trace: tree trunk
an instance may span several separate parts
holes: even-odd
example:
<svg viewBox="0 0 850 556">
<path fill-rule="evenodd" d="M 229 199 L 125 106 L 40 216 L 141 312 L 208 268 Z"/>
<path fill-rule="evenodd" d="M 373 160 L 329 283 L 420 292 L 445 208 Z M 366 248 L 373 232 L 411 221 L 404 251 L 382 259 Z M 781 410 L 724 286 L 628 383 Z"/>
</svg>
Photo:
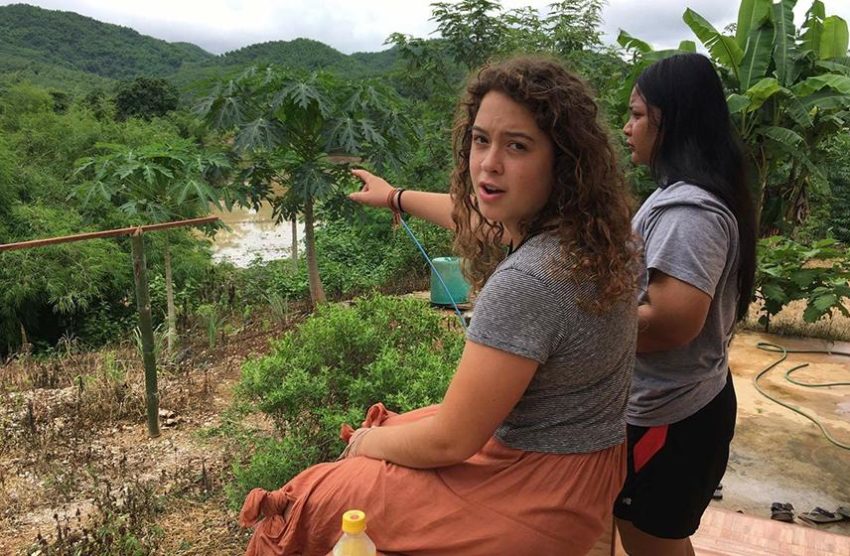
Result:
<svg viewBox="0 0 850 556">
<path fill-rule="evenodd" d="M 298 242 L 297 223 L 297 219 L 298 218 L 294 217 L 291 223 L 292 238 L 291 251 L 291 259 L 293 267 L 293 270 L 297 272 L 298 266 Z"/>
<path fill-rule="evenodd" d="M 750 171 L 755 174 L 751 177 L 756 179 L 754 189 L 752 192 L 755 217 L 755 224 L 757 228 L 758 237 L 762 237 L 766 227 L 762 225 L 762 213 L 766 199 L 767 187 L 767 178 L 768 172 L 767 163 L 763 147 L 759 147 L 757 153 L 752 157 L 753 166 Z"/>
<path fill-rule="evenodd" d="M 311 299 L 314 306 L 326 303 L 326 299 L 318 269 L 315 245 L 313 208 L 314 200 L 310 195 L 305 202 L 304 216 L 305 214 L 305 236 L 308 277 Z"/>
<path fill-rule="evenodd" d="M 175 351 L 177 339 L 176 318 L 176 312 L 174 298 L 170 245 L 167 233 L 165 239 L 164 257 L 165 271 L 165 279 L 167 303 L 167 347 L 169 355 L 173 355 Z"/>
</svg>

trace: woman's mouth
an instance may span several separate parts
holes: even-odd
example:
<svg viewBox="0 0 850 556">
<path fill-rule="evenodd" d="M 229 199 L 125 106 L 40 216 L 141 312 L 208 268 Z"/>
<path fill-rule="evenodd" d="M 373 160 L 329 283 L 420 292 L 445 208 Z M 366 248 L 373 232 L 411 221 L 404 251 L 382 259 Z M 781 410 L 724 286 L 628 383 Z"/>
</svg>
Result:
<svg viewBox="0 0 850 556">
<path fill-rule="evenodd" d="M 478 192 L 479 194 L 478 196 L 480 200 L 485 202 L 494 201 L 505 193 L 504 191 L 488 183 L 479 184 Z"/>
</svg>

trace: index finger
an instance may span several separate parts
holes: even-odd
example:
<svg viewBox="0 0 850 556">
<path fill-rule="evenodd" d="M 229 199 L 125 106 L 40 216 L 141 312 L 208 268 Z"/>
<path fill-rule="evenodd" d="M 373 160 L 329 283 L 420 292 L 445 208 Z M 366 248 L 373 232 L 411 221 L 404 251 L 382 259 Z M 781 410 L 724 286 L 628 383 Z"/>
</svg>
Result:
<svg viewBox="0 0 850 556">
<path fill-rule="evenodd" d="M 351 170 L 351 173 L 364 182 L 367 178 L 374 176 L 366 170 L 356 168 Z"/>
</svg>

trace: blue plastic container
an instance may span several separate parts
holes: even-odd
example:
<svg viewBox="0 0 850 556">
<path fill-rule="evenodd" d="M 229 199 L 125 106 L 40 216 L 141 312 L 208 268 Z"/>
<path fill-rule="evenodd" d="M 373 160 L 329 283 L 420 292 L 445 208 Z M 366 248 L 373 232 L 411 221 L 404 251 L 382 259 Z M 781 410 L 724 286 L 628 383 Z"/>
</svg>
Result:
<svg viewBox="0 0 850 556">
<path fill-rule="evenodd" d="M 455 303 L 467 303 L 470 289 L 470 285 L 464 278 L 461 271 L 461 259 L 458 257 L 439 257 L 432 260 L 434 266 L 440 273 L 451 295 L 451 300 L 445 288 L 436 275 L 433 268 L 431 270 L 430 293 L 430 300 L 432 304 L 450 306 L 453 298 Z"/>
</svg>

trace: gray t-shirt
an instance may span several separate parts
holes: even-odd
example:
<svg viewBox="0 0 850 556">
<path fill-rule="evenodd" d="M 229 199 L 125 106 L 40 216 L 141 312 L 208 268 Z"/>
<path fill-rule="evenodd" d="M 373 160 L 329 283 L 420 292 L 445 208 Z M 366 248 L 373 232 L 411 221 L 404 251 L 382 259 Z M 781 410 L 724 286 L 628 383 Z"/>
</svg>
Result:
<svg viewBox="0 0 850 556">
<path fill-rule="evenodd" d="M 605 449 L 623 442 L 625 438 L 625 411 L 635 355 L 637 329 L 636 300 L 627 300 L 599 315 L 578 305 L 579 294 L 593 300 L 596 289 L 592 284 L 577 282 L 565 272 L 558 239 L 546 232 L 531 238 L 499 265 L 478 296 L 467 338 L 471 341 L 537 361 L 540 366 L 523 396 L 495 433 L 496 438 L 509 447 L 529 451 L 556 453 L 587 453 Z"/>
<path fill-rule="evenodd" d="M 725 387 L 728 370 L 728 348 L 735 326 L 738 295 L 737 273 L 739 254 L 739 240 L 737 220 L 723 202 L 700 187 L 682 182 L 678 182 L 657 190 L 647 199 L 633 219 L 634 230 L 643 240 L 647 272 L 642 279 L 640 302 L 645 300 L 650 269 L 654 269 L 687 283 L 710 295 L 712 300 L 703 329 L 695 339 L 683 347 L 665 351 L 638 354 L 627 415 L 629 424 L 646 427 L 675 423 L 693 414 L 709 403 Z"/>
</svg>

